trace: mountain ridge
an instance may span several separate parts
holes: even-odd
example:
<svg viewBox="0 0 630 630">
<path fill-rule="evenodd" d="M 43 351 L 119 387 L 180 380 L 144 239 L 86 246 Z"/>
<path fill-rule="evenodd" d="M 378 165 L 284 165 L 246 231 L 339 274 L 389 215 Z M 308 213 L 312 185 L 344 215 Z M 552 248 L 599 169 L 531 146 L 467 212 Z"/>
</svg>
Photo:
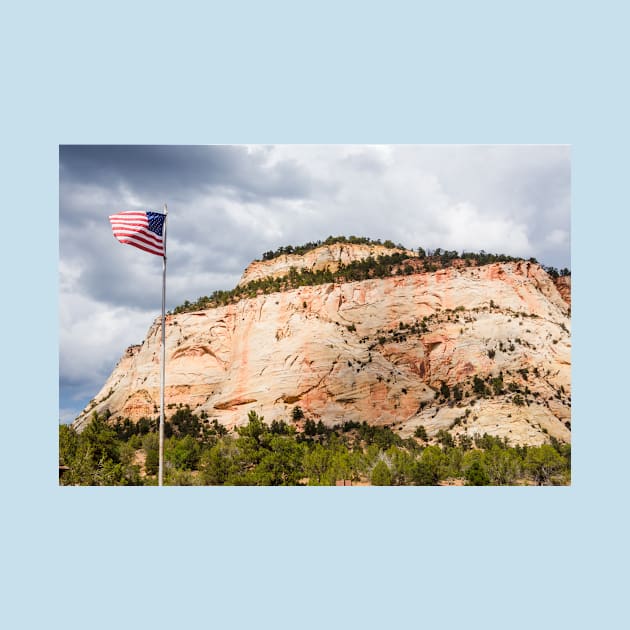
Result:
<svg viewBox="0 0 630 630">
<path fill-rule="evenodd" d="M 166 394 L 167 418 L 180 404 L 231 429 L 244 423 L 251 409 L 270 421 L 290 418 L 296 404 L 309 417 L 329 425 L 345 421 L 362 421 L 395 428 L 404 438 L 423 426 L 431 437 L 446 429 L 456 436 L 488 433 L 515 443 L 540 444 L 552 438 L 570 442 L 570 276 L 549 273 L 535 262 L 517 260 L 479 265 L 451 256 L 450 265 L 426 272 L 427 259 L 405 249 L 391 276 L 297 287 L 238 299 L 210 308 L 168 314 Z M 74 428 L 83 429 L 93 412 L 111 414 L 112 419 L 154 417 L 159 396 L 159 317 L 141 345 L 129 347 L 94 400 L 75 421 Z M 346 249 L 348 265 L 373 258 L 378 246 L 342 243 L 325 255 L 316 247 L 302 255 L 304 271 L 322 273 L 335 260 L 344 265 L 338 254 Z M 273 265 L 273 273 L 300 274 L 290 253 Z M 259 272 L 274 260 L 258 261 L 256 282 L 269 277 Z M 431 258 L 431 268 L 440 262 Z"/>
</svg>

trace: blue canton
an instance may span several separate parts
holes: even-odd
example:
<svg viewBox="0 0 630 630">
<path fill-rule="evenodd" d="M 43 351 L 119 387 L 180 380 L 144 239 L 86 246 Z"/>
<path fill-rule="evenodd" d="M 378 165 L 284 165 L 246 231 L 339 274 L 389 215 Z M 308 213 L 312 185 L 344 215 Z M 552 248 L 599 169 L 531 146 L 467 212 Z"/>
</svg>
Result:
<svg viewBox="0 0 630 630">
<path fill-rule="evenodd" d="M 148 228 L 149 230 L 159 236 L 162 236 L 163 224 L 164 224 L 165 216 L 164 214 L 153 212 L 147 211 Z"/>
</svg>

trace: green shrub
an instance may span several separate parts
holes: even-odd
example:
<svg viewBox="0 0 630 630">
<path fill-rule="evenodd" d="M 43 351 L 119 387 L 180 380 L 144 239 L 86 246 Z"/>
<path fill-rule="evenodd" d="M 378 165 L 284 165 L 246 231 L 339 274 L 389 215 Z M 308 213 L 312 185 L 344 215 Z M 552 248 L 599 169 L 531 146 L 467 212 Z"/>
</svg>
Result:
<svg viewBox="0 0 630 630">
<path fill-rule="evenodd" d="M 425 427 L 423 425 L 419 425 L 416 429 L 414 433 L 414 436 L 424 441 L 428 439 Z"/>
<path fill-rule="evenodd" d="M 467 485 L 476 486 L 485 486 L 490 484 L 490 479 L 488 474 L 483 465 L 478 461 L 474 461 L 467 471 L 466 474 Z"/>
<path fill-rule="evenodd" d="M 379 486 L 389 486 L 392 482 L 392 478 L 391 473 L 389 468 L 385 462 L 381 460 L 375 466 L 372 471 L 371 480 L 372 485 Z"/>
</svg>

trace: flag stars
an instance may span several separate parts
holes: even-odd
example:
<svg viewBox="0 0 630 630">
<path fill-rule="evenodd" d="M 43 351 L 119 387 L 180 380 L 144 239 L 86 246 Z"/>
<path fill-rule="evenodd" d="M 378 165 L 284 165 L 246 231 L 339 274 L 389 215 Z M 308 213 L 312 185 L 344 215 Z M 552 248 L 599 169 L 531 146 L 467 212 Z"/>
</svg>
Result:
<svg viewBox="0 0 630 630">
<path fill-rule="evenodd" d="M 165 216 L 164 214 L 147 211 L 148 229 L 158 235 L 162 237 L 162 232 Z"/>
</svg>

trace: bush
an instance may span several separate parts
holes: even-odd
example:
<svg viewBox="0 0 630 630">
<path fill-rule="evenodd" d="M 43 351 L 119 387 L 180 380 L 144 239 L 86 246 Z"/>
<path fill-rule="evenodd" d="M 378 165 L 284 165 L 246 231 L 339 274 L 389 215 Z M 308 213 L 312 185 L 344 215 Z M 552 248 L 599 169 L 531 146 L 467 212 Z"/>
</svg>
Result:
<svg viewBox="0 0 630 630">
<path fill-rule="evenodd" d="M 145 470 L 146 474 L 152 476 L 157 474 L 159 466 L 159 454 L 157 449 L 151 449 L 146 453 L 145 466 Z"/>
<path fill-rule="evenodd" d="M 474 461 L 466 473 L 467 485 L 476 486 L 484 486 L 490 484 L 490 479 L 487 472 L 483 466 L 479 461 Z"/>
<path fill-rule="evenodd" d="M 446 383 L 444 382 L 443 381 L 440 390 L 440 394 L 446 399 L 450 398 L 450 389 Z"/>
<path fill-rule="evenodd" d="M 425 427 L 423 425 L 419 425 L 416 429 L 414 433 L 414 436 L 426 442 L 428 438 Z"/>
<path fill-rule="evenodd" d="M 563 480 L 556 478 L 567 469 L 567 461 L 549 444 L 544 444 L 539 447 L 532 447 L 528 449 L 525 464 L 527 470 L 534 481 L 539 485 L 545 485 Z"/>
<path fill-rule="evenodd" d="M 229 481 L 230 475 L 237 473 L 236 452 L 230 438 L 217 444 L 204 452 L 200 462 L 201 480 L 206 485 L 222 485 Z"/>
<path fill-rule="evenodd" d="M 436 437 L 438 441 L 442 446 L 447 447 L 454 447 L 454 440 L 452 435 L 447 431 L 443 429 L 440 429 L 437 434 Z"/>
<path fill-rule="evenodd" d="M 412 481 L 418 485 L 427 486 L 436 485 L 438 481 L 438 475 L 437 470 L 426 463 L 421 461 L 417 461 L 414 467 L 412 475 Z"/>
<path fill-rule="evenodd" d="M 437 484 L 439 480 L 443 477 L 444 468 L 447 464 L 447 459 L 439 446 L 429 446 L 423 450 L 420 461 L 428 470 L 432 480 L 432 484 Z"/>
<path fill-rule="evenodd" d="M 172 433 L 179 437 L 190 436 L 194 438 L 199 436 L 202 430 L 202 425 L 198 417 L 190 409 L 187 405 L 175 411 L 177 412 L 170 417 L 170 424 L 172 429 Z"/>
<path fill-rule="evenodd" d="M 504 393 L 504 388 L 503 390 L 504 385 L 503 380 L 501 376 L 492 379 L 491 384 L 494 391 L 495 395 L 500 395 Z"/>
<path fill-rule="evenodd" d="M 164 449 L 165 453 L 164 455 L 165 461 L 175 468 L 182 470 L 190 470 L 195 469 L 200 455 L 200 446 L 198 442 L 188 434 L 182 438 L 170 438 L 166 441 Z"/>
<path fill-rule="evenodd" d="M 476 374 L 473 379 L 473 389 L 476 394 L 483 396 L 487 394 L 488 390 L 483 380 Z"/>
<path fill-rule="evenodd" d="M 379 486 L 387 486 L 391 485 L 392 480 L 391 475 L 389 468 L 385 462 L 381 460 L 375 466 L 372 472 L 371 479 L 372 485 Z"/>
</svg>

